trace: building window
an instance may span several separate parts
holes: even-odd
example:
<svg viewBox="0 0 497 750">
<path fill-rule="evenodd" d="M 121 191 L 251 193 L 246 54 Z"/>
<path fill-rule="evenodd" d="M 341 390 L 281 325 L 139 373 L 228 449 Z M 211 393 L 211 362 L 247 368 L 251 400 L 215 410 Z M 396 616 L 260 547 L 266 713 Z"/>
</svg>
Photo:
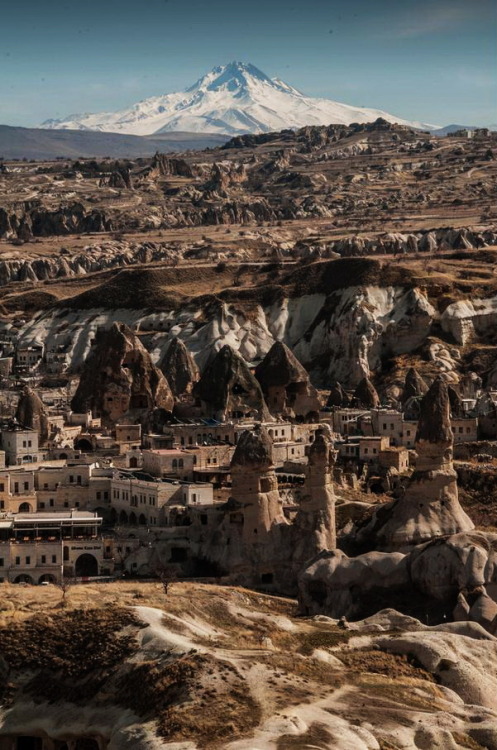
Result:
<svg viewBox="0 0 497 750">
<path fill-rule="evenodd" d="M 41 558 L 41 562 L 42 564 L 46 564 L 46 555 L 42 555 Z"/>
<path fill-rule="evenodd" d="M 21 557 L 17 556 L 15 558 L 15 563 L 16 565 L 20 565 L 20 558 Z"/>
<path fill-rule="evenodd" d="M 16 482 L 14 484 L 14 493 L 17 494 L 19 493 L 19 484 L 20 483 Z"/>
<path fill-rule="evenodd" d="M 55 506 L 54 505 L 54 500 L 52 497 L 49 501 L 50 508 L 51 507 Z"/>
<path fill-rule="evenodd" d="M 56 555 L 52 555 L 52 563 L 56 565 L 57 559 Z"/>
<path fill-rule="evenodd" d="M 69 477 L 69 482 L 72 483 L 73 483 L 74 479 L 74 477 L 75 476 L 71 475 Z"/>
<path fill-rule="evenodd" d="M 25 491 L 29 490 L 29 484 L 28 482 L 24 482 L 24 489 Z"/>
<path fill-rule="evenodd" d="M 4 558 L 0 558 L 0 567 L 4 567 Z"/>
<path fill-rule="evenodd" d="M 0 483 L 0 492 L 4 492 L 5 486 L 4 488 L 4 483 Z"/>
</svg>

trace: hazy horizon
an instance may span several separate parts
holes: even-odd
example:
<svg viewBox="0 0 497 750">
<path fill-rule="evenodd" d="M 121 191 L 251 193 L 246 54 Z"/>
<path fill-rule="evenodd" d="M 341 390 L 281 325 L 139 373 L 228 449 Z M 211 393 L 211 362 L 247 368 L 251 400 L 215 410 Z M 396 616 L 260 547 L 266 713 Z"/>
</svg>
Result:
<svg viewBox="0 0 497 750">
<path fill-rule="evenodd" d="M 497 123 L 497 7 L 493 0 L 453 0 L 407 0 L 401 5 L 393 0 L 380 0 L 373 4 L 364 0 L 338 1 L 307 0 L 306 4 L 257 1 L 241 8 L 223 0 L 213 0 L 207 5 L 199 0 L 192 0 L 186 7 L 177 0 L 148 0 L 140 4 L 126 0 L 106 0 L 105 5 L 89 0 L 85 4 L 56 0 L 45 5 L 29 0 L 4 8 L 0 77 L 0 124 L 35 126 L 49 118 L 61 118 L 73 113 L 119 110 L 147 97 L 184 90 L 212 68 L 235 59 L 254 64 L 271 77 L 278 77 L 310 96 L 327 98 L 353 105 L 381 109 L 402 118 L 440 124 L 488 125 Z"/>
</svg>

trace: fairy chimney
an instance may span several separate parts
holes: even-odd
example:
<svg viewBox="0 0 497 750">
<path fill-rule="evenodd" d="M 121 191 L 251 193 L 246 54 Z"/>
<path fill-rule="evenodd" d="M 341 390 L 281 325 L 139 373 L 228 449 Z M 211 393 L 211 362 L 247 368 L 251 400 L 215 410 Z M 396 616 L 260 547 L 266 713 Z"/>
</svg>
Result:
<svg viewBox="0 0 497 750">
<path fill-rule="evenodd" d="M 84 365 L 78 388 L 72 401 L 73 410 L 79 412 L 91 411 L 102 418 L 102 423 L 107 426 L 113 426 L 125 415 L 129 418 L 139 420 L 156 408 L 172 411 L 174 399 L 166 379 L 160 370 L 153 364 L 149 353 L 135 334 L 125 324 L 115 322 L 111 328 L 98 330 L 92 347 Z"/>
<path fill-rule="evenodd" d="M 378 548 L 397 549 L 423 543 L 436 538 L 472 530 L 474 525 L 461 507 L 458 497 L 457 476 L 453 466 L 453 435 L 451 427 L 449 394 L 444 378 L 437 377 L 422 400 L 416 438 L 416 468 L 402 497 L 376 514 L 373 524 Z"/>
<path fill-rule="evenodd" d="M 23 390 L 17 406 L 15 418 L 23 427 L 37 431 L 39 436 L 39 444 L 41 445 L 47 440 L 49 427 L 48 424 L 48 416 L 44 404 L 35 391 L 27 385 Z"/>
<path fill-rule="evenodd" d="M 284 516 L 272 456 L 272 442 L 266 430 L 262 427 L 246 431 L 241 434 L 231 461 L 232 497 L 241 506 L 243 514 L 243 542 L 249 544 L 268 544 L 270 532 L 276 524 L 287 523 Z"/>
<path fill-rule="evenodd" d="M 173 337 L 158 367 L 164 374 L 176 400 L 179 400 L 190 394 L 194 384 L 199 380 L 199 370 L 192 356 L 182 341 L 176 337 Z"/>
<path fill-rule="evenodd" d="M 233 418 L 248 416 L 264 421 L 270 418 L 260 385 L 241 356 L 226 344 L 215 356 L 193 388 L 193 396 L 200 401 L 204 416 L 223 421 Z"/>
<path fill-rule="evenodd" d="M 316 432 L 314 441 L 308 449 L 308 464 L 306 468 L 306 477 L 304 490 L 295 524 L 298 534 L 296 541 L 296 551 L 295 558 L 303 562 L 324 550 L 336 549 L 335 505 L 335 497 L 332 477 L 337 454 L 334 449 L 328 433 L 323 428 Z"/>
<path fill-rule="evenodd" d="M 255 375 L 261 386 L 268 408 L 273 415 L 282 415 L 286 417 L 306 416 L 319 411 L 320 404 L 317 392 L 310 382 L 308 373 L 289 348 L 282 341 L 276 341 L 255 370 Z"/>
</svg>

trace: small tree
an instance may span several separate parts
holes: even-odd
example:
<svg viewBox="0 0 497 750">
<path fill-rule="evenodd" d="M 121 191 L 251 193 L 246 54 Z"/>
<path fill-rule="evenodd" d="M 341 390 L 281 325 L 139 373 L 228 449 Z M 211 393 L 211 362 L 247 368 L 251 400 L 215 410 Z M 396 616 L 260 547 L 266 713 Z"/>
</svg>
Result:
<svg viewBox="0 0 497 750">
<path fill-rule="evenodd" d="M 171 586 L 177 582 L 177 570 L 175 566 L 165 564 L 161 563 L 157 563 L 154 570 L 155 574 L 159 579 L 163 588 L 164 595 L 167 595 Z"/>
<path fill-rule="evenodd" d="M 56 584 L 60 590 L 62 594 L 60 605 L 64 609 L 67 605 L 67 595 L 70 588 L 75 583 L 74 578 L 64 573 L 60 581 Z"/>
</svg>

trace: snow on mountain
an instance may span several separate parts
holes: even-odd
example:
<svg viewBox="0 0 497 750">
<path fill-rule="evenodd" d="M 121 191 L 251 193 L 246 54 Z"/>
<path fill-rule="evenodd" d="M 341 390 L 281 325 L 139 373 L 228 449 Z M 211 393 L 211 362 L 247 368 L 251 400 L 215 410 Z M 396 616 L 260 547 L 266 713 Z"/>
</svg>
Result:
<svg viewBox="0 0 497 750">
<path fill-rule="evenodd" d="M 238 62 L 233 62 L 223 66 L 215 67 L 184 92 L 173 93 L 146 99 L 125 110 L 92 114 L 75 114 L 63 119 L 46 120 L 41 127 L 51 129 L 78 129 L 141 135 L 149 135 L 174 131 L 223 133 L 231 135 L 277 131 L 286 128 L 297 128 L 307 125 L 347 124 L 374 121 L 380 116 L 388 121 L 429 130 L 435 126 L 407 121 L 379 110 L 355 107 L 329 100 L 308 97 L 278 78 L 271 79 L 255 66 Z"/>
</svg>

